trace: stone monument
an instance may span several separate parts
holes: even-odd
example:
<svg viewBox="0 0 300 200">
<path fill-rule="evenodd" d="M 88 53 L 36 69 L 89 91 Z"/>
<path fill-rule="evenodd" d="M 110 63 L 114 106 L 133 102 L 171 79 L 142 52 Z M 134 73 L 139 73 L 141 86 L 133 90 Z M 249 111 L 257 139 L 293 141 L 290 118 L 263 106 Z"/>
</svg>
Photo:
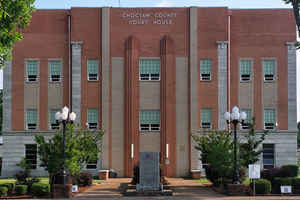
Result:
<svg viewBox="0 0 300 200">
<path fill-rule="evenodd" d="M 136 188 L 137 192 L 154 191 L 159 191 L 161 187 L 160 182 L 160 177 L 159 156 L 159 152 L 140 152 L 139 155 L 139 184 L 136 185 Z"/>
</svg>

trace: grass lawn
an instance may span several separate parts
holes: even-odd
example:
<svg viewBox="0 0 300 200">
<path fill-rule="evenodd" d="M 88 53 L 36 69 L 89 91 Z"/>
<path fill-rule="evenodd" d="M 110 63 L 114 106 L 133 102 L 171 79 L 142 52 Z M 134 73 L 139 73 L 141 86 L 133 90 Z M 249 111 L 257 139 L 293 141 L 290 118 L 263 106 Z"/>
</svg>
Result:
<svg viewBox="0 0 300 200">
<path fill-rule="evenodd" d="M 202 179 L 197 179 L 196 182 L 201 183 L 211 183 L 208 179 L 204 178 L 200 178 Z"/>
</svg>

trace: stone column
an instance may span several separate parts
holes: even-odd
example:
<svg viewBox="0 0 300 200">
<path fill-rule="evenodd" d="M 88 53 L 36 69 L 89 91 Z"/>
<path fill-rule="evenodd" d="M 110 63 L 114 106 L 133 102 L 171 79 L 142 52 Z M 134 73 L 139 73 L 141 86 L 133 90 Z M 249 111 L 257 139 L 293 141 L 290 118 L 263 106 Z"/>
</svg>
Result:
<svg viewBox="0 0 300 200">
<path fill-rule="evenodd" d="M 218 48 L 218 126 L 219 130 L 224 130 L 226 127 L 226 121 L 224 118 L 224 114 L 227 110 L 227 45 L 228 41 L 219 41 L 217 42 Z"/>
<path fill-rule="evenodd" d="M 287 42 L 286 44 L 287 48 L 288 70 L 288 130 L 291 130 L 296 131 L 297 129 L 297 110 L 296 83 L 296 50 L 295 43 L 293 42 Z"/>
<path fill-rule="evenodd" d="M 4 70 L 3 71 L 3 114 L 3 121 L 2 130 L 3 132 L 10 131 L 11 131 L 12 127 L 11 120 L 12 122 L 11 116 L 12 104 L 11 106 L 12 92 L 12 61 L 6 61 Z"/>
<path fill-rule="evenodd" d="M 75 123 L 81 123 L 81 71 L 82 63 L 81 65 L 82 49 L 82 42 L 73 42 L 71 43 L 72 47 L 72 111 L 76 113 L 76 118 Z"/>
</svg>

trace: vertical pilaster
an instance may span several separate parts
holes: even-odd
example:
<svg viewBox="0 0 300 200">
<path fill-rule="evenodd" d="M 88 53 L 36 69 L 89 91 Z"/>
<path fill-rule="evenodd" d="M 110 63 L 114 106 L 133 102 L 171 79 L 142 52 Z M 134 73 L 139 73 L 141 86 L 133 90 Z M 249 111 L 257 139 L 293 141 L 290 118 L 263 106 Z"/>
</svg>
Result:
<svg viewBox="0 0 300 200">
<path fill-rule="evenodd" d="M 222 130 L 226 128 L 226 120 L 225 122 L 224 114 L 227 110 L 227 45 L 228 41 L 219 41 L 217 42 L 218 48 L 218 126 L 219 130 Z"/>
<path fill-rule="evenodd" d="M 139 156 L 139 109 L 139 42 L 135 37 L 131 36 L 126 40 L 125 49 L 125 65 L 124 76 L 125 74 L 124 89 L 125 93 L 124 94 L 124 136 L 125 134 L 124 143 L 124 173 L 126 177 L 131 177 L 133 174 L 133 170 L 134 166 L 138 164 Z"/>
<path fill-rule="evenodd" d="M 102 128 L 105 132 L 103 139 L 102 146 L 102 168 L 111 168 L 111 163 L 112 163 L 111 159 L 110 144 L 111 132 L 109 124 L 110 122 L 110 113 L 109 115 L 110 100 L 109 96 L 110 92 L 110 56 L 110 8 L 102 8 L 102 17 L 101 22 L 102 32 L 102 40 L 101 38 L 102 44 L 102 99 Z"/>
<path fill-rule="evenodd" d="M 198 72 L 198 10 L 196 7 L 192 7 L 191 9 L 190 7 L 190 56 L 189 65 L 190 80 L 189 84 L 190 90 L 190 107 L 189 111 L 190 115 L 189 117 L 190 121 L 190 132 L 196 132 L 198 129 L 198 120 L 199 122 L 198 115 L 199 110 L 198 107 L 198 87 L 199 83 Z M 199 162 L 200 154 L 194 147 L 196 145 L 194 141 L 190 137 L 190 160 L 191 158 L 190 168 L 194 170 L 195 169 L 200 169 L 201 167 L 201 163 Z"/>
<path fill-rule="evenodd" d="M 176 65 L 174 53 L 174 42 L 169 36 L 165 36 L 161 41 L 161 95 L 161 131 L 161 162 L 163 166 L 163 175 L 170 177 L 176 177 L 176 126 L 173 125 L 176 120 Z M 168 159 L 166 156 L 166 147 L 168 143 Z"/>
<path fill-rule="evenodd" d="M 286 43 L 287 49 L 288 71 L 288 130 L 296 131 L 297 129 L 297 110 L 296 83 L 296 50 L 295 43 L 293 42 L 288 42 Z"/>
<path fill-rule="evenodd" d="M 11 115 L 11 109 L 12 103 L 11 105 L 12 96 L 11 91 L 12 93 L 12 61 L 10 60 L 8 61 L 6 61 L 5 67 L 3 71 L 3 114 L 3 119 L 2 132 L 11 131 L 12 127 L 11 120 L 12 122 Z"/>
<path fill-rule="evenodd" d="M 81 123 L 81 70 L 82 62 L 81 64 L 82 50 L 82 42 L 73 42 L 71 43 L 72 47 L 72 111 L 76 113 L 76 118 L 75 123 Z"/>
</svg>

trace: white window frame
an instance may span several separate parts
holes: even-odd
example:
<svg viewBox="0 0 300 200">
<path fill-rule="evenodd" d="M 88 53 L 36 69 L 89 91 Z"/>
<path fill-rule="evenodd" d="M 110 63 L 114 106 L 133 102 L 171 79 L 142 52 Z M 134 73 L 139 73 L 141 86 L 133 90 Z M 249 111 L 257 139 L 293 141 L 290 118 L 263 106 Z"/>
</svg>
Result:
<svg viewBox="0 0 300 200">
<path fill-rule="evenodd" d="M 212 109 L 210 108 L 203 108 L 201 109 L 200 110 L 200 116 L 201 114 L 201 110 L 203 109 L 210 110 L 210 122 L 202 122 L 202 118 L 201 121 L 201 128 L 206 129 L 211 129 L 212 127 Z"/>
<path fill-rule="evenodd" d="M 87 119 L 88 123 L 87 121 L 88 129 L 90 130 L 94 130 L 98 129 L 99 114 L 99 112 L 98 108 L 88 108 L 87 111 Z M 95 123 L 90 123 L 88 117 L 88 110 L 90 109 L 97 110 L 97 116 L 98 120 L 97 118 L 98 121 Z"/>
<path fill-rule="evenodd" d="M 49 74 L 49 82 L 56 83 L 60 83 L 62 81 L 63 65 L 62 59 L 50 59 L 48 60 Z M 59 80 L 53 80 L 53 78 L 51 74 L 51 61 L 59 61 L 61 64 L 60 74 L 58 78 L 57 79 Z"/>
<path fill-rule="evenodd" d="M 27 109 L 25 113 L 26 125 L 26 130 L 37 130 L 38 128 L 38 118 L 39 114 L 37 109 Z M 36 110 L 37 114 L 37 119 L 35 124 L 34 124 L 28 123 L 27 114 L 28 110 Z M 28 125 L 30 124 L 30 126 Z"/>
<path fill-rule="evenodd" d="M 264 130 L 275 130 L 276 128 L 276 116 L 277 118 L 276 113 L 276 109 L 272 108 L 264 108 L 263 113 L 263 120 L 264 120 L 263 122 L 264 126 Z M 275 118 L 275 119 L 274 123 L 267 123 L 265 122 L 265 118 L 264 114 L 265 110 L 274 110 Z"/>
<path fill-rule="evenodd" d="M 272 82 L 276 80 L 277 68 L 277 62 L 276 58 L 263 58 L 262 61 L 262 67 L 263 71 L 262 69 L 263 78 L 264 82 Z M 269 79 L 267 74 L 267 79 L 264 71 L 264 61 L 268 61 L 266 60 L 270 60 L 274 61 L 274 72 L 271 80 L 271 78 Z"/>
<path fill-rule="evenodd" d="M 99 60 L 97 59 L 87 59 L 87 77 L 88 81 L 98 81 L 99 79 Z M 89 60 L 97 60 L 98 62 L 98 71 L 96 79 L 91 78 L 89 72 L 88 68 L 88 64 Z"/>
<path fill-rule="evenodd" d="M 252 59 L 243 58 L 239 60 L 239 70 L 240 78 L 240 82 L 250 82 L 252 80 L 253 68 L 253 59 Z M 241 61 L 250 61 L 251 63 L 250 70 L 251 68 L 251 74 L 250 72 L 249 77 L 247 75 L 245 79 L 243 76 L 246 76 L 241 74 L 241 70 L 242 64 L 241 66 Z"/>
<path fill-rule="evenodd" d="M 142 81 L 160 81 L 161 79 L 161 59 L 158 57 L 141 57 L 139 60 L 139 80 Z M 140 60 L 159 60 L 160 62 L 160 71 L 157 78 L 157 74 L 152 74 L 146 73 L 148 74 L 142 74 L 140 71 Z M 142 76 L 143 75 L 145 76 Z"/>
<path fill-rule="evenodd" d="M 39 59 L 25 59 L 25 81 L 28 83 L 35 83 L 39 81 L 39 67 L 40 63 Z M 31 62 L 29 61 L 36 61 L 37 63 L 37 74 L 35 78 L 35 80 L 30 80 L 27 70 L 27 62 Z"/>
<path fill-rule="evenodd" d="M 199 68 L 200 74 L 200 80 L 203 81 L 211 81 L 212 79 L 212 60 L 210 59 L 200 59 L 199 63 L 200 62 L 199 66 L 200 64 L 200 70 Z M 210 66 L 210 71 L 209 76 L 202 76 L 204 75 L 208 75 L 206 74 L 202 74 L 201 71 L 201 60 L 209 60 L 211 65 Z"/>
<path fill-rule="evenodd" d="M 142 132 L 156 132 L 160 131 L 160 122 L 159 124 L 155 123 L 146 123 L 142 124 L 140 120 L 139 123 L 139 131 Z M 152 110 L 147 110 L 150 111 Z"/>
</svg>

